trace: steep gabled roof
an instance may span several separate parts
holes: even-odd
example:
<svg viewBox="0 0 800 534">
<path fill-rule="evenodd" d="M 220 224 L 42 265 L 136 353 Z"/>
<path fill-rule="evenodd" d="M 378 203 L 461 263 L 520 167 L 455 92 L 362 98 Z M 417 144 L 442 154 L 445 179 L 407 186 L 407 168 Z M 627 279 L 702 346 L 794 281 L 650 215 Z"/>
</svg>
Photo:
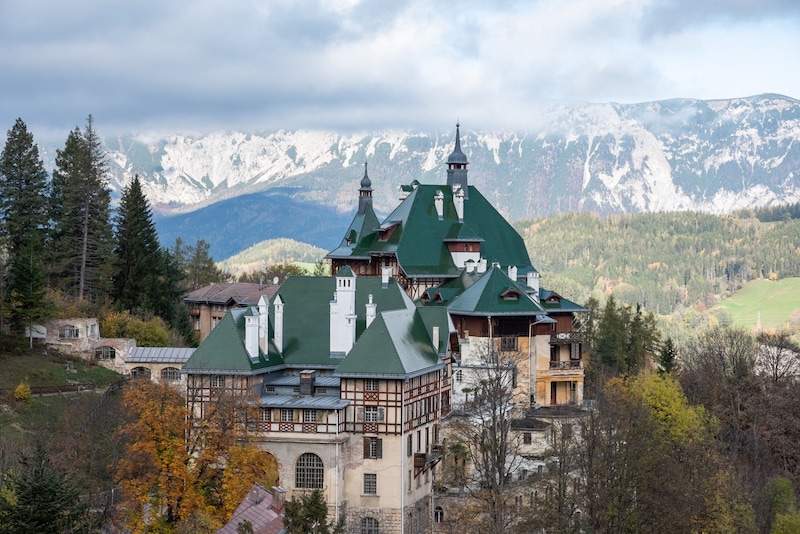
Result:
<svg viewBox="0 0 800 534">
<path fill-rule="evenodd" d="M 543 308 L 549 312 L 561 312 L 584 313 L 588 313 L 588 309 L 572 301 L 562 297 L 557 292 L 542 289 L 540 292 L 540 300 Z"/>
<path fill-rule="evenodd" d="M 339 246 L 328 254 L 328 257 L 368 259 L 368 254 L 364 255 L 366 249 L 361 243 L 365 241 L 370 241 L 376 228 L 380 225 L 379 220 L 370 204 L 361 212 L 356 213 Z"/>
<path fill-rule="evenodd" d="M 358 341 L 336 370 L 336 376 L 359 376 L 368 375 L 391 378 L 410 377 L 430 371 L 439 366 L 444 366 L 432 344 L 430 335 L 420 314 L 414 309 L 405 309 L 380 313 L 370 327 Z"/>
<path fill-rule="evenodd" d="M 230 374 L 240 373 L 244 374 L 281 365 L 283 361 L 278 353 L 272 349 L 268 355 L 260 352 L 258 362 L 252 362 L 245 347 L 245 316 L 251 312 L 249 308 L 230 310 L 220 321 L 183 366 L 183 371 L 188 371 L 194 374 L 217 374 L 221 373 Z"/>
<path fill-rule="evenodd" d="M 489 316 L 510 315 L 529 315 L 542 314 L 545 310 L 527 294 L 526 288 L 509 278 L 504 271 L 497 266 L 493 266 L 488 270 L 474 283 L 453 300 L 448 306 L 448 310 L 451 314 L 462 315 Z"/>
<path fill-rule="evenodd" d="M 286 364 L 293 367 L 306 366 L 319 366 L 336 367 L 342 362 L 342 358 L 330 357 L 330 303 L 336 289 L 336 277 L 297 277 L 291 276 L 285 281 L 276 295 L 280 295 L 284 305 L 283 357 Z M 381 284 L 381 279 L 376 277 L 358 277 L 356 284 L 356 340 L 360 337 L 366 328 L 366 305 L 371 293 L 378 312 L 400 309 L 412 309 L 414 305 L 394 279 L 390 279 L 388 286 L 384 289 Z M 274 330 L 274 297 L 270 307 L 269 318 Z M 338 276 L 343 276 L 344 271 L 340 270 Z"/>
<path fill-rule="evenodd" d="M 464 200 L 464 221 L 459 221 L 453 200 L 453 190 L 441 185 L 416 185 L 410 193 L 381 224 L 375 224 L 371 232 L 365 232 L 366 226 L 361 223 L 358 244 L 350 247 L 340 247 L 328 254 L 329 258 L 367 258 L 372 255 L 395 254 L 402 269 L 408 276 L 429 277 L 433 276 L 456 277 L 460 272 L 454 263 L 447 245 L 448 241 L 481 242 L 481 256 L 492 262 L 497 262 L 503 266 L 517 266 L 521 275 L 534 270 L 522 238 L 497 210 L 474 187 L 470 186 L 468 198 Z M 434 197 L 439 191 L 443 194 L 443 216 L 440 220 L 434 204 Z M 381 230 L 396 226 L 389 239 L 383 240 Z"/>
<path fill-rule="evenodd" d="M 470 272 L 463 270 L 458 277 L 448 280 L 437 286 L 427 289 L 417 301 L 417 305 L 426 307 L 435 306 L 445 306 L 480 279 L 481 275 L 474 270 Z"/>
</svg>

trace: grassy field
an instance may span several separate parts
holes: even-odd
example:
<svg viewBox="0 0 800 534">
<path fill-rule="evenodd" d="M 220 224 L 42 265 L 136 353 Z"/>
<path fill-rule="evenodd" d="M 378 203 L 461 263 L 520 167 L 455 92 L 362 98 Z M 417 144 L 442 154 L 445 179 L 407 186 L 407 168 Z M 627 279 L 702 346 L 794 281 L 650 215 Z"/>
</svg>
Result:
<svg viewBox="0 0 800 534">
<path fill-rule="evenodd" d="M 120 379 L 121 375 L 115 372 L 80 359 L 68 358 L 60 354 L 45 354 L 40 351 L 26 350 L 18 353 L 0 352 L 0 441 L 5 444 L 11 444 L 23 440 L 44 428 L 52 428 L 63 416 L 66 409 L 84 403 L 90 406 L 97 402 L 99 395 L 93 391 L 86 391 L 70 394 L 54 394 L 43 396 L 34 395 L 28 403 L 14 399 L 13 391 L 22 381 L 34 388 L 41 387 L 63 386 L 67 388 L 74 383 L 90 384 L 98 388 L 102 388 Z M 67 361 L 71 362 L 75 372 L 67 371 Z"/>
<path fill-rule="evenodd" d="M 778 281 L 756 280 L 747 284 L 731 298 L 725 300 L 713 307 L 710 311 L 724 311 L 731 317 L 733 325 L 749 329 L 757 326 L 760 320 L 761 329 L 778 328 L 784 326 L 792 313 L 800 308 L 800 278 L 787 278 Z"/>
</svg>

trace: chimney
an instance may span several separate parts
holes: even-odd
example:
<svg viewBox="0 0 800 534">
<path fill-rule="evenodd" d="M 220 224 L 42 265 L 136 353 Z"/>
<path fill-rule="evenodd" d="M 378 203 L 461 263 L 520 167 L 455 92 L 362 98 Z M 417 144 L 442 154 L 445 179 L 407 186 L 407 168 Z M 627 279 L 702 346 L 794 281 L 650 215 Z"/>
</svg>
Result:
<svg viewBox="0 0 800 534">
<path fill-rule="evenodd" d="M 272 486 L 273 500 L 273 509 L 277 511 L 283 510 L 285 503 L 286 494 L 286 490 L 279 486 Z"/>
<path fill-rule="evenodd" d="M 349 267 L 345 266 L 340 269 L 335 278 L 336 286 L 336 291 L 330 305 L 330 354 L 345 355 L 352 349 L 355 342 L 356 322 L 357 316 L 355 311 L 356 283 L 356 276 Z"/>
<path fill-rule="evenodd" d="M 259 314 L 258 318 L 259 322 L 258 329 L 259 347 L 264 354 L 267 354 L 268 350 L 268 304 L 265 296 L 263 295 L 259 298 L 258 307 Z"/>
<path fill-rule="evenodd" d="M 459 187 L 454 192 L 454 201 L 455 207 L 459 222 L 463 222 L 464 218 L 464 193 L 463 188 Z"/>
<path fill-rule="evenodd" d="M 440 330 L 439 326 L 433 326 L 432 329 L 432 343 L 434 348 L 437 352 L 439 351 L 440 335 Z"/>
<path fill-rule="evenodd" d="M 511 280 L 516 282 L 517 280 L 517 267 L 515 266 L 510 265 L 508 268 L 508 276 Z"/>
<path fill-rule="evenodd" d="M 275 296 L 274 305 L 275 316 L 274 323 L 274 342 L 279 353 L 283 353 L 283 342 L 284 304 L 279 294 Z"/>
<path fill-rule="evenodd" d="M 535 271 L 531 271 L 527 273 L 527 287 L 533 290 L 531 294 L 535 301 L 539 303 L 539 288 L 540 274 Z"/>
<path fill-rule="evenodd" d="M 388 288 L 388 284 L 392 273 L 392 266 L 383 266 L 381 269 L 381 284 L 384 289 Z"/>
<path fill-rule="evenodd" d="M 470 259 L 465 262 L 465 268 L 467 273 L 470 274 L 474 272 L 476 268 L 474 260 Z"/>
<path fill-rule="evenodd" d="M 477 269 L 477 273 L 482 274 L 486 272 L 487 268 L 487 261 L 485 258 L 481 258 L 478 262 Z"/>
<path fill-rule="evenodd" d="M 252 307 L 245 312 L 245 347 L 252 362 L 257 362 L 259 354 L 259 319 L 257 315 L 256 308 Z"/>
<path fill-rule="evenodd" d="M 376 311 L 377 305 L 373 303 L 373 295 L 369 294 L 368 298 L 368 302 L 366 305 L 366 327 L 368 328 L 376 317 Z"/>
<path fill-rule="evenodd" d="M 315 370 L 304 370 L 300 372 L 300 395 L 304 395 L 309 396 L 313 395 L 314 391 L 315 377 Z"/>
<path fill-rule="evenodd" d="M 443 220 L 443 201 L 444 197 L 442 191 L 439 189 L 434 197 L 434 203 L 437 214 L 439 220 Z"/>
</svg>

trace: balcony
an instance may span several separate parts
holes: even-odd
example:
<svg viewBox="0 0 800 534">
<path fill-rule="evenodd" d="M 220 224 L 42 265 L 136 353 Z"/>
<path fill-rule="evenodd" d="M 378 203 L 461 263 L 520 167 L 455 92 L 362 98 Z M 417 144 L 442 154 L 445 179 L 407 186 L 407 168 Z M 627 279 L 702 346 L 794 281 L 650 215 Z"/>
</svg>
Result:
<svg viewBox="0 0 800 534">
<path fill-rule="evenodd" d="M 576 370 L 581 369 L 582 365 L 582 360 L 569 360 L 567 361 L 550 361 L 549 370 Z"/>
<path fill-rule="evenodd" d="M 564 345 L 576 343 L 580 343 L 581 341 L 580 332 L 563 332 L 559 333 L 551 334 L 550 339 L 550 345 Z"/>
</svg>

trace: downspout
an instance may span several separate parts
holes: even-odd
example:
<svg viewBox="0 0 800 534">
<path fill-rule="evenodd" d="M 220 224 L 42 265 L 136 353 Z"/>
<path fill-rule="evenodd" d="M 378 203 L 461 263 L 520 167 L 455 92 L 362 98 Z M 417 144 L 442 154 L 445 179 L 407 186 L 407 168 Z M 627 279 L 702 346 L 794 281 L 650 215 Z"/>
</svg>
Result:
<svg viewBox="0 0 800 534">
<path fill-rule="evenodd" d="M 338 528 L 339 522 L 339 512 L 341 504 L 339 489 L 340 468 L 339 463 L 339 450 L 340 446 L 339 439 L 340 410 L 336 409 L 336 429 L 335 433 L 336 439 L 335 457 L 336 473 L 335 493 L 336 497 L 336 504 L 335 523 Z"/>
</svg>

